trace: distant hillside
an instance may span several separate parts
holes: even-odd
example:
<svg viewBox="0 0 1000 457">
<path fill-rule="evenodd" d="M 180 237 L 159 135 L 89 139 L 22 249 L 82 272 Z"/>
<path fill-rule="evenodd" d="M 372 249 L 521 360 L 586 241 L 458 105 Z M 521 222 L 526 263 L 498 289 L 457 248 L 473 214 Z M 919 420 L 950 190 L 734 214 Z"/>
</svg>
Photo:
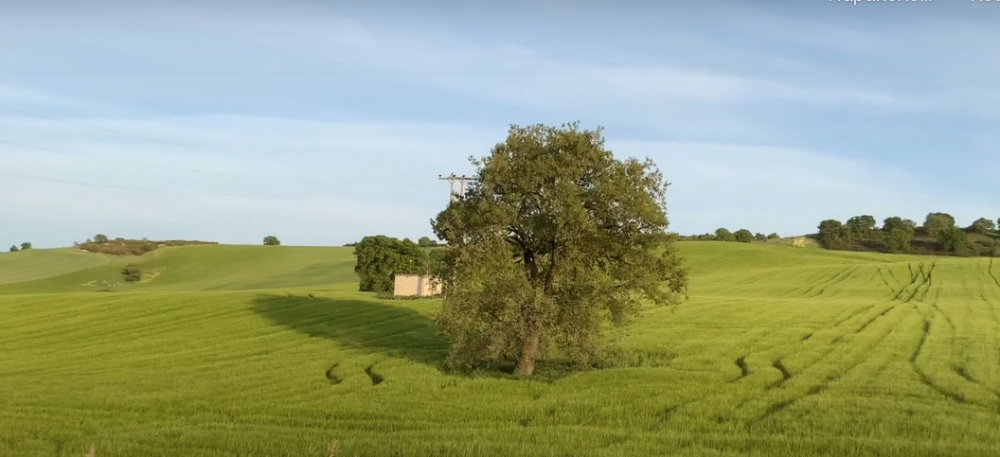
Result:
<svg viewBox="0 0 1000 457">
<path fill-rule="evenodd" d="M 354 263 L 353 248 L 330 247 L 244 246 L 214 244 L 164 248 L 136 257 L 124 257 L 80 252 L 72 249 L 28 251 L 0 256 L 0 294 L 83 292 L 105 289 L 122 291 L 135 290 L 176 290 L 181 291 L 274 289 L 311 287 L 321 290 L 331 287 L 344 290 L 357 290 L 357 278 L 353 270 Z M 143 272 L 142 281 L 135 283 L 122 282 L 122 268 L 128 264 L 136 264 Z"/>
</svg>

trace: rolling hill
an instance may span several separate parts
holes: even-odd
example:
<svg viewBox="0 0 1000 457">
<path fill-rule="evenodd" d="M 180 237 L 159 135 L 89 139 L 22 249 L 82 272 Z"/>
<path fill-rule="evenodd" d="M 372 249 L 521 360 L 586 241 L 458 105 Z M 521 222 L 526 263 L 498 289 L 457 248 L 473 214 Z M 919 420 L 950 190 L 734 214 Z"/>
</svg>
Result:
<svg viewBox="0 0 1000 457">
<path fill-rule="evenodd" d="M 1000 444 L 1000 270 L 990 259 L 932 258 L 704 241 L 681 243 L 692 276 L 690 300 L 675 308 L 646 308 L 640 321 L 614 338 L 621 355 L 615 368 L 573 373 L 539 365 L 539 380 L 517 381 L 502 373 L 461 376 L 440 369 L 448 347 L 432 323 L 437 301 L 385 301 L 357 291 L 350 248 L 207 246 L 165 248 L 135 260 L 155 278 L 115 293 L 99 293 L 85 284 L 116 273 L 123 261 L 58 250 L 0 257 L 0 456 L 80 456 L 94 442 L 100 456 L 323 456 L 329 442 L 337 440 L 341 455 L 539 456 L 995 456 Z"/>
</svg>

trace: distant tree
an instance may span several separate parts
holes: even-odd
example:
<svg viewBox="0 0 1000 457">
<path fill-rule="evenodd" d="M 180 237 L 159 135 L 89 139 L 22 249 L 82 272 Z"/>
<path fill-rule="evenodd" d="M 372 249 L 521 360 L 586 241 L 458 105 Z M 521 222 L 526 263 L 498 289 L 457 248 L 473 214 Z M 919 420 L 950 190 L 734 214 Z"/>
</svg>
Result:
<svg viewBox="0 0 1000 457">
<path fill-rule="evenodd" d="M 14 252 L 18 252 L 19 250 L 19 249 L 16 245 L 12 245 L 10 249 L 9 248 L 9 252 L 13 253 Z"/>
<path fill-rule="evenodd" d="M 771 240 L 774 239 L 778 239 L 781 237 L 776 233 L 772 233 L 767 236 L 767 239 Z"/>
<path fill-rule="evenodd" d="M 762 233 L 758 233 L 760 232 L 754 234 L 754 239 L 758 241 L 762 241 L 767 239 L 767 236 Z"/>
<path fill-rule="evenodd" d="M 992 220 L 984 217 L 978 219 L 971 224 L 969 228 L 971 232 L 982 234 L 987 234 L 991 232 L 996 230 L 997 226 Z"/>
<path fill-rule="evenodd" d="M 411 241 L 398 239 L 382 235 L 364 237 L 355 248 L 354 253 L 356 259 L 355 272 L 359 277 L 360 281 L 359 290 L 366 292 L 392 292 L 394 288 L 394 275 L 399 274 L 415 274 L 428 272 L 428 254 Z"/>
<path fill-rule="evenodd" d="M 866 239 L 871 238 L 871 232 L 875 230 L 877 222 L 873 216 L 869 215 L 862 215 L 853 217 L 847 220 L 846 225 L 851 234 L 853 239 Z"/>
<path fill-rule="evenodd" d="M 728 229 L 724 228 L 720 228 L 715 231 L 715 236 L 716 240 L 729 242 L 736 241 L 735 236 Z"/>
<path fill-rule="evenodd" d="M 428 237 L 424 236 L 424 237 L 419 238 L 417 243 L 419 247 L 434 247 L 438 244 L 436 242 L 432 240 Z"/>
<path fill-rule="evenodd" d="M 848 240 L 846 235 L 850 232 L 840 221 L 833 219 L 829 219 L 821 222 L 818 227 L 819 242 L 827 249 L 833 249 L 842 248 Z"/>
<path fill-rule="evenodd" d="M 504 360 L 516 360 L 514 372 L 518 377 L 532 376 L 536 360 L 554 352 L 584 364 L 600 356 L 604 324 L 625 325 L 647 301 L 662 305 L 678 304 L 686 294 L 687 274 L 674 242 L 676 237 L 668 233 L 663 175 L 650 160 L 618 159 L 605 148 L 601 130 L 579 130 L 576 123 L 561 128 L 512 126 L 504 143 L 497 144 L 488 156 L 471 160 L 478 172 L 469 189 L 437 216 L 432 225 L 437 236 L 447 241 L 452 261 L 444 283 L 444 302 L 437 320 L 453 345 L 448 361 L 461 368 Z"/>
<path fill-rule="evenodd" d="M 946 213 L 929 213 L 926 217 L 923 227 L 928 234 L 936 237 L 941 233 L 955 227 L 955 221 L 954 217 Z"/>
<path fill-rule="evenodd" d="M 902 217 L 895 216 L 884 219 L 883 224 L 880 230 L 887 232 L 891 232 L 892 230 L 897 228 L 901 229 L 912 228 L 912 226 L 908 226 Z"/>
<path fill-rule="evenodd" d="M 263 245 L 268 246 L 277 246 L 281 244 L 280 240 L 275 236 L 271 235 L 272 236 L 268 236 L 264 237 L 263 241 Z"/>
<path fill-rule="evenodd" d="M 754 239 L 752 232 L 746 229 L 738 229 L 733 235 L 735 241 L 743 243 L 751 243 Z"/>
<path fill-rule="evenodd" d="M 952 227 L 938 232 L 938 241 L 942 243 L 943 247 L 946 251 L 952 252 L 959 255 L 963 255 L 967 252 L 968 246 L 967 236 L 966 232 L 955 227 Z"/>
<path fill-rule="evenodd" d="M 142 270 L 138 265 L 134 264 L 129 264 L 123 268 L 121 272 L 122 279 L 127 282 L 140 282 L 142 278 L 143 274 Z"/>
<path fill-rule="evenodd" d="M 20 249 L 23 251 L 32 249 L 32 244 L 29 242 L 24 242 L 23 244 L 22 242 Z"/>
<path fill-rule="evenodd" d="M 903 225 L 911 229 L 915 230 L 918 226 L 916 222 L 911 219 L 903 219 L 902 221 Z"/>
<path fill-rule="evenodd" d="M 93 239 L 94 244 L 95 243 L 104 243 L 108 242 L 108 237 L 105 235 L 101 234 L 97 234 Z"/>
<path fill-rule="evenodd" d="M 890 229 L 886 241 L 887 249 L 892 252 L 904 252 L 909 251 L 913 235 L 913 230 L 907 227 L 896 226 Z"/>
</svg>

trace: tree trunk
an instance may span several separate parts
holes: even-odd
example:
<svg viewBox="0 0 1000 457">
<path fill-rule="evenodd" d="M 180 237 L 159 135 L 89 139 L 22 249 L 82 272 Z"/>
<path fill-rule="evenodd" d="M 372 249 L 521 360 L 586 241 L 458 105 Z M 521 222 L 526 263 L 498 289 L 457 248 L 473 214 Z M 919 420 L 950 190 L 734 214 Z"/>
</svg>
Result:
<svg viewBox="0 0 1000 457">
<path fill-rule="evenodd" d="M 538 351 L 540 336 L 540 332 L 536 325 L 530 324 L 523 343 L 520 357 L 514 371 L 515 376 L 524 378 L 531 377 L 534 371 Z"/>
</svg>

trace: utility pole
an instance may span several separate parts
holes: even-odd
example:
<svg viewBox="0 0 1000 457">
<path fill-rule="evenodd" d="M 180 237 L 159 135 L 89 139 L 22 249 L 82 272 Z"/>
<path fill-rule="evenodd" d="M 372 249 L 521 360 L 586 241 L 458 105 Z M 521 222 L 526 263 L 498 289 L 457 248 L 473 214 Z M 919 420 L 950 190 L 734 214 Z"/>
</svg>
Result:
<svg viewBox="0 0 1000 457">
<path fill-rule="evenodd" d="M 449 181 L 450 187 L 450 193 L 451 201 L 456 201 L 458 195 L 465 195 L 466 189 L 466 182 L 475 180 L 474 178 L 463 175 L 461 176 L 457 176 L 453 173 L 447 176 L 443 175 L 439 175 L 439 180 L 445 180 Z M 456 194 L 455 187 L 457 181 L 460 185 L 460 193 Z"/>
</svg>

